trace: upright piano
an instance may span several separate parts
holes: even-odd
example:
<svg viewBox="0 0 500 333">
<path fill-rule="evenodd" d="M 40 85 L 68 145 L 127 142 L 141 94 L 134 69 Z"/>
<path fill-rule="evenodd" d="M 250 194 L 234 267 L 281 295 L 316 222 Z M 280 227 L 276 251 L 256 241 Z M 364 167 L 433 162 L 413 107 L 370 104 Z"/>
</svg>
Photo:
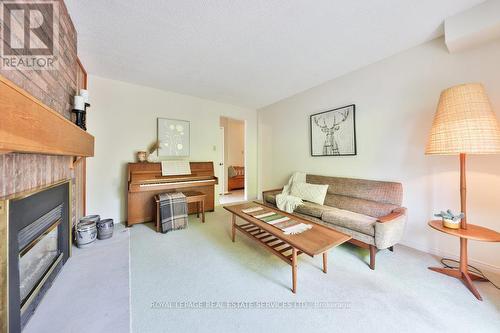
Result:
<svg viewBox="0 0 500 333">
<path fill-rule="evenodd" d="M 215 185 L 218 184 L 218 180 L 215 176 L 213 162 L 190 162 L 191 175 L 162 176 L 161 163 L 129 163 L 127 172 L 128 176 L 128 190 L 127 225 L 131 226 L 135 224 L 152 221 L 154 216 L 154 195 L 166 192 L 198 191 L 206 194 L 205 211 L 214 211 L 215 189 Z M 189 204 L 189 213 L 196 213 L 196 204 Z"/>
</svg>

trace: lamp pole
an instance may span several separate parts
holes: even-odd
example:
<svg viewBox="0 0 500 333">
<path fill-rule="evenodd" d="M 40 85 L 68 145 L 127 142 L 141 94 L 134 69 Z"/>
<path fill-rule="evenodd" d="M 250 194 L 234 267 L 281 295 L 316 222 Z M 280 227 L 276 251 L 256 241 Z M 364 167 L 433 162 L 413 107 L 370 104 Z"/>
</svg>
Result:
<svg viewBox="0 0 500 333">
<path fill-rule="evenodd" d="M 461 212 L 464 213 L 464 217 L 461 222 L 461 228 L 463 229 L 467 229 L 467 214 L 466 209 L 467 211 L 466 202 L 466 154 L 461 152 L 460 157 L 460 186 L 461 208 Z"/>
<path fill-rule="evenodd" d="M 460 188 L 461 208 L 461 212 L 464 213 L 464 217 L 461 222 L 461 228 L 465 230 L 467 229 L 467 225 L 466 188 L 466 154 L 461 152 L 460 157 Z M 461 278 L 466 280 L 466 282 L 471 282 L 469 277 L 469 281 L 467 281 L 468 275 L 468 243 L 466 238 L 460 237 L 460 260 L 459 269 L 461 274 Z M 476 294 L 473 290 L 472 293 Z"/>
</svg>

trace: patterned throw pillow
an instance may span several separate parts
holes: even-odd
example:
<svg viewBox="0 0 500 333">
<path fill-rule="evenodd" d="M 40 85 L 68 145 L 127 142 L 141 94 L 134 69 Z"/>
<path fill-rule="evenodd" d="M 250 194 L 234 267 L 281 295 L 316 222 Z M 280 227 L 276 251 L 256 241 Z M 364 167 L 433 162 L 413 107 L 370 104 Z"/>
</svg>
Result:
<svg viewBox="0 0 500 333">
<path fill-rule="evenodd" d="M 236 166 L 234 167 L 236 174 L 236 176 L 243 176 L 244 174 L 244 167 Z"/>
<path fill-rule="evenodd" d="M 307 201 L 323 205 L 327 192 L 329 185 L 321 185 L 305 183 L 294 183 L 293 182 L 290 195 L 295 196 Z"/>
<path fill-rule="evenodd" d="M 235 166 L 229 166 L 228 169 L 228 177 L 230 178 L 238 176 L 244 176 L 245 173 L 244 168 L 245 167 Z"/>
</svg>

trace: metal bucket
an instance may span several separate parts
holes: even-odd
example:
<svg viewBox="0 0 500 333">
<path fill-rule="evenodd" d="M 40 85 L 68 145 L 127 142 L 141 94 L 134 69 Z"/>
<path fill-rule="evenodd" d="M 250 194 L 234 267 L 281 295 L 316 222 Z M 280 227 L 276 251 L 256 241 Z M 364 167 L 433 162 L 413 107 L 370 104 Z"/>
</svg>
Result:
<svg viewBox="0 0 500 333">
<path fill-rule="evenodd" d="M 88 246 L 95 242 L 97 237 L 97 233 L 96 222 L 90 221 L 82 221 L 77 225 L 76 232 L 76 243 L 79 248 L 83 248 Z"/>
<path fill-rule="evenodd" d="M 97 236 L 99 240 L 107 239 L 112 237 L 113 233 L 114 227 L 113 219 L 105 219 L 97 222 L 97 232 L 98 230 Z"/>
<path fill-rule="evenodd" d="M 82 217 L 79 222 L 88 222 L 86 221 L 97 222 L 95 223 L 99 222 L 100 218 L 100 215 L 89 215 Z"/>
</svg>

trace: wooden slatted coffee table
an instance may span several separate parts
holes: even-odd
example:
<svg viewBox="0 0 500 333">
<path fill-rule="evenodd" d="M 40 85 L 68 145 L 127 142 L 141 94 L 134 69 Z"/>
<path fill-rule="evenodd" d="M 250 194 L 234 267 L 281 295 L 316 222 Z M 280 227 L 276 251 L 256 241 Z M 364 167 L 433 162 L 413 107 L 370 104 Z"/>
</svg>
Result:
<svg viewBox="0 0 500 333">
<path fill-rule="evenodd" d="M 252 202 L 228 206 L 223 208 L 232 213 L 232 241 L 235 242 L 236 230 L 255 240 L 265 248 L 288 264 L 292 266 L 292 292 L 296 294 L 297 286 L 297 257 L 304 253 L 312 257 L 321 254 L 323 255 L 323 272 L 327 274 L 327 251 L 351 239 L 351 237 L 321 225 L 282 211 L 259 202 Z M 275 212 L 281 215 L 287 216 L 296 221 L 312 225 L 312 228 L 299 234 L 293 235 L 287 235 L 280 229 L 241 211 L 247 208 L 261 206 L 265 209 L 259 212 Z M 237 217 L 246 223 L 237 223 Z"/>
</svg>

